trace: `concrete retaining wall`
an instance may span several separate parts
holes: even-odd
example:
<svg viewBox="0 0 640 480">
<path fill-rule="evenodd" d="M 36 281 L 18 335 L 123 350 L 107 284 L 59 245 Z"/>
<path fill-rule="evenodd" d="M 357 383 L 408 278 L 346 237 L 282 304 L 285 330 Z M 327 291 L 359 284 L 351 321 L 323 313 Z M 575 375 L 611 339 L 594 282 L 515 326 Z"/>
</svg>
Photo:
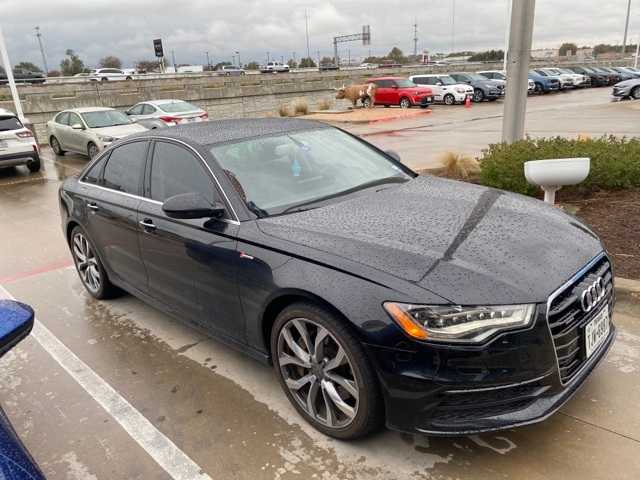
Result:
<svg viewBox="0 0 640 480">
<path fill-rule="evenodd" d="M 124 110 L 139 101 L 166 98 L 182 99 L 193 103 L 208 111 L 210 119 L 264 116 L 276 115 L 280 106 L 300 99 L 306 101 L 312 110 L 320 99 L 328 99 L 334 104 L 347 105 L 334 99 L 333 89 L 353 82 L 359 82 L 368 77 L 387 75 L 404 76 L 420 73 L 444 73 L 449 71 L 502 69 L 502 63 L 496 64 L 475 64 L 467 66 L 429 67 L 365 70 L 349 70 L 333 72 L 314 72 L 262 75 L 250 75 L 238 77 L 220 77 L 209 75 L 191 75 L 180 78 L 170 78 L 109 82 L 93 82 L 66 84 L 49 84 L 18 87 L 25 114 L 34 125 L 41 143 L 47 143 L 45 123 L 61 110 L 77 107 L 106 106 Z M 0 108 L 14 109 L 8 88 L 3 86 L 0 90 Z"/>
</svg>

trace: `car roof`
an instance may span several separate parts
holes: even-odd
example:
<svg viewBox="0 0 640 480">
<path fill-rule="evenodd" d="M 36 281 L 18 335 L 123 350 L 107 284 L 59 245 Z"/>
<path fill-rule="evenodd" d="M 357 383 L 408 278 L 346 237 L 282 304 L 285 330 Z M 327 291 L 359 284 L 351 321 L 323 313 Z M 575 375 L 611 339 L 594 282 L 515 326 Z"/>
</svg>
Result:
<svg viewBox="0 0 640 480">
<path fill-rule="evenodd" d="M 77 108 L 68 109 L 64 110 L 64 112 L 85 113 L 89 112 L 106 111 L 111 111 L 115 110 L 115 109 L 107 107 L 79 107 Z"/>
<path fill-rule="evenodd" d="M 189 103 L 185 101 L 180 99 L 158 99 L 156 100 L 151 100 L 140 102 L 138 103 L 144 103 L 154 105 L 162 105 L 170 103 L 182 102 Z"/>
<path fill-rule="evenodd" d="M 378 80 L 403 80 L 407 79 L 405 77 L 395 76 L 385 76 L 381 77 L 377 77 L 369 78 L 367 80 L 368 82 Z"/>
<path fill-rule="evenodd" d="M 150 130 L 127 138 L 161 137 L 184 141 L 201 145 L 211 145 L 259 137 L 297 132 L 314 129 L 327 129 L 334 128 L 327 124 L 318 121 L 288 118 L 257 118 L 253 119 L 229 119 L 187 124 L 160 130 Z"/>
</svg>

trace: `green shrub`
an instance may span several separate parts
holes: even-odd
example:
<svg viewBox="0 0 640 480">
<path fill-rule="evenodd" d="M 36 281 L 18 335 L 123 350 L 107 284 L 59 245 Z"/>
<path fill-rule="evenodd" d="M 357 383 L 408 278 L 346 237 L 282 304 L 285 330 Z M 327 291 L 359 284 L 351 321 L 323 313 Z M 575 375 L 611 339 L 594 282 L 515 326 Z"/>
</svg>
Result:
<svg viewBox="0 0 640 480">
<path fill-rule="evenodd" d="M 534 196 L 539 193 L 539 188 L 527 183 L 524 174 L 524 165 L 525 161 L 561 158 L 591 157 L 591 170 L 586 180 L 579 185 L 564 188 L 568 190 L 612 190 L 640 188 L 640 138 L 618 138 L 611 135 L 595 139 L 582 138 L 575 140 L 560 137 L 537 139 L 528 138 L 509 145 L 503 143 L 490 145 L 479 158 L 481 170 L 480 181 L 484 185 Z"/>
</svg>

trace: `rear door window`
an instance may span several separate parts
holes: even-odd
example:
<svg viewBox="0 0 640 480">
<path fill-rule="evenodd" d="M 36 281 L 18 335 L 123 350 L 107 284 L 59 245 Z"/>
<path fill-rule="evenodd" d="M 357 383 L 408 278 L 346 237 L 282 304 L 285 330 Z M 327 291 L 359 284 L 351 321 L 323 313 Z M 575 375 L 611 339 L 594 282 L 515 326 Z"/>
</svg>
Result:
<svg viewBox="0 0 640 480">
<path fill-rule="evenodd" d="M 149 115 L 155 112 L 156 110 L 153 106 L 146 104 L 145 104 L 142 109 L 142 114 L 145 115 Z"/>
<path fill-rule="evenodd" d="M 148 141 L 137 141 L 122 145 L 113 149 L 104 169 L 102 185 L 107 188 L 126 193 L 136 195 L 140 195 L 140 185 L 146 159 Z"/>
<path fill-rule="evenodd" d="M 191 152 L 182 146 L 167 142 L 156 142 L 153 155 L 153 161 L 151 166 L 150 193 L 152 199 L 161 202 L 173 196 L 186 193 L 200 193 L 211 202 L 217 201 L 218 197 L 210 175 L 197 157 Z"/>
<path fill-rule="evenodd" d="M 55 117 L 55 122 L 62 125 L 69 125 L 68 118 L 69 120 L 69 112 L 63 112 L 59 114 Z"/>
</svg>

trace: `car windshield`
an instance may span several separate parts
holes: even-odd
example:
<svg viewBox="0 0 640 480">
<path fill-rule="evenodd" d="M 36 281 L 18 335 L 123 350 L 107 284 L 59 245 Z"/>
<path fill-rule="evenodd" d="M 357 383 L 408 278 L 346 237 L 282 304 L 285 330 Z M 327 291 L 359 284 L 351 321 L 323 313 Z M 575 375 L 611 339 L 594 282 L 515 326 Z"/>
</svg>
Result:
<svg viewBox="0 0 640 480">
<path fill-rule="evenodd" d="M 0 116 L 0 131 L 7 131 L 19 129 L 23 127 L 23 126 L 18 118 L 13 116 Z"/>
<path fill-rule="evenodd" d="M 443 85 L 453 85 L 458 83 L 452 77 L 448 76 L 442 76 L 437 78 Z"/>
<path fill-rule="evenodd" d="M 275 215 L 297 210 L 312 208 L 311 204 L 318 203 L 376 186 L 406 182 L 413 178 L 400 167 L 378 151 L 357 139 L 339 130 L 324 128 L 271 137 L 264 137 L 211 147 L 211 151 L 251 210 L 259 216 Z"/>
<path fill-rule="evenodd" d="M 107 110 L 103 111 L 87 112 L 80 114 L 89 128 L 101 128 L 121 125 L 130 124 L 131 122 L 129 118 L 124 114 L 115 110 Z"/>
<path fill-rule="evenodd" d="M 199 110 L 199 108 L 187 102 L 183 101 L 175 101 L 177 102 L 164 103 L 158 106 L 162 111 L 169 113 L 174 113 L 187 112 L 192 111 Z"/>
<path fill-rule="evenodd" d="M 395 82 L 399 88 L 407 88 L 416 87 L 416 84 L 411 81 L 407 79 L 396 79 Z"/>
</svg>

